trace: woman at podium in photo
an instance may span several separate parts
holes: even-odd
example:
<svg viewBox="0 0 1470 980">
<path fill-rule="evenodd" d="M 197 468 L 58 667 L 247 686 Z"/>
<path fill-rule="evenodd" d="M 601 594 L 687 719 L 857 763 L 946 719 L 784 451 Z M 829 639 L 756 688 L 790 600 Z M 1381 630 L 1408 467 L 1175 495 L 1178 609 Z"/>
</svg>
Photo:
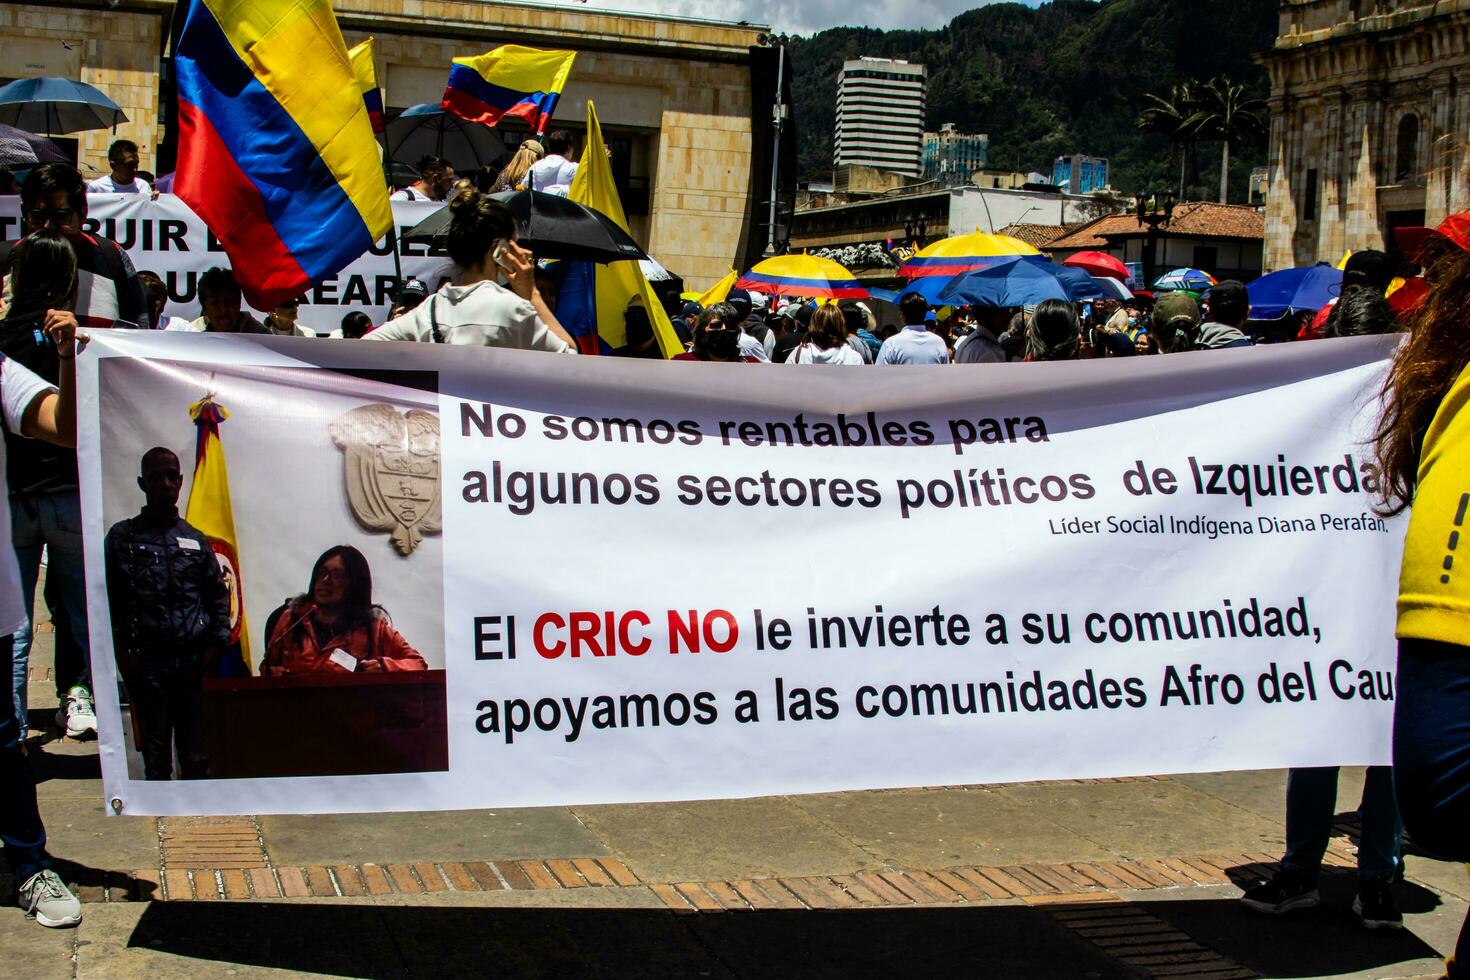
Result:
<svg viewBox="0 0 1470 980">
<path fill-rule="evenodd" d="M 307 675 L 322 675 L 392 671 L 426 671 L 426 661 L 391 624 L 387 611 L 373 602 L 371 571 L 365 556 L 355 547 L 340 545 L 325 551 L 315 563 L 307 591 L 287 601 L 270 616 L 266 625 L 267 648 L 261 667 L 262 676 Z"/>
</svg>

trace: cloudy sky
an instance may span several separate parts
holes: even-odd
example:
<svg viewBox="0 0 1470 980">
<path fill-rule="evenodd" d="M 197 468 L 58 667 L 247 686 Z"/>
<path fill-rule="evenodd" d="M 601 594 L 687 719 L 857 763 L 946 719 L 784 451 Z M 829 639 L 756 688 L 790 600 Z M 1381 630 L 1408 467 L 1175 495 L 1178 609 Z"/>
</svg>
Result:
<svg viewBox="0 0 1470 980">
<path fill-rule="evenodd" d="M 586 7 L 637 11 L 729 21 L 745 21 L 770 25 L 777 31 L 806 34 L 833 26 L 868 26 L 886 29 L 901 28 L 935 28 L 943 25 L 960 13 L 997 0 L 911 0 L 902 4 L 886 0 L 855 4 L 850 0 L 673 0 L 587 0 Z M 1022 0 L 1033 7 L 1042 0 Z"/>
</svg>

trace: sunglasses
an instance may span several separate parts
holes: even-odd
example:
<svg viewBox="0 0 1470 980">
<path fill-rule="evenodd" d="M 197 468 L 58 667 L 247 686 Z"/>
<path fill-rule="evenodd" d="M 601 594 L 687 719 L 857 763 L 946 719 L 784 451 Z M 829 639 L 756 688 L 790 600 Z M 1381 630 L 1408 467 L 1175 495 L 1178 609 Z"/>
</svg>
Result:
<svg viewBox="0 0 1470 980">
<path fill-rule="evenodd" d="M 53 220 L 60 224 L 68 224 L 76 214 L 75 209 L 69 208 L 54 209 L 46 208 L 36 208 L 29 212 L 30 221 L 36 225 L 43 225 Z"/>
</svg>

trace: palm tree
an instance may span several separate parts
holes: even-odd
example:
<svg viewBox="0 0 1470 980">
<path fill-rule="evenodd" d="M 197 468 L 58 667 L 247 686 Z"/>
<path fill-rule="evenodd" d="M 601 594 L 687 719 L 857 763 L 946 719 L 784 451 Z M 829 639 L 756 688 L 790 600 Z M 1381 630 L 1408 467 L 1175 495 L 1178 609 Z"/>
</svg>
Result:
<svg viewBox="0 0 1470 980">
<path fill-rule="evenodd" d="M 1191 168 L 1194 146 L 1197 136 L 1185 125 L 1197 110 L 1195 83 L 1188 81 L 1172 86 L 1168 98 L 1151 93 L 1144 96 L 1148 103 L 1137 119 L 1135 125 L 1140 130 L 1162 134 L 1169 139 L 1169 152 L 1167 168 L 1171 170 L 1177 159 L 1181 164 L 1179 199 L 1183 200 L 1187 175 Z"/>
<path fill-rule="evenodd" d="M 1228 203 L 1228 181 L 1231 146 L 1254 141 L 1266 137 L 1266 125 L 1259 113 L 1267 108 L 1264 100 L 1246 97 L 1245 86 L 1220 76 L 1196 88 L 1194 110 L 1184 121 L 1183 126 L 1197 139 L 1219 139 L 1223 142 L 1220 184 L 1220 204 Z"/>
</svg>

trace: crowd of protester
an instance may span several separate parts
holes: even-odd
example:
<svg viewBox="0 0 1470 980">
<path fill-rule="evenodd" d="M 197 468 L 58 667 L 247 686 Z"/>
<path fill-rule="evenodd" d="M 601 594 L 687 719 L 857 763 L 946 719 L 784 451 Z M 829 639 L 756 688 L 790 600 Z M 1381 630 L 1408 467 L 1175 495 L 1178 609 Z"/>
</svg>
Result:
<svg viewBox="0 0 1470 980">
<path fill-rule="evenodd" d="M 1396 270 L 1383 252 L 1359 251 L 1348 263 L 1340 296 L 1330 307 L 1270 321 L 1252 320 L 1248 289 L 1236 280 L 1217 283 L 1200 300 L 1181 292 L 1083 304 L 1051 299 L 1029 308 L 935 307 L 915 292 L 898 298 L 899 323 L 881 326 L 871 304 L 768 300 L 738 288 L 708 307 L 680 300 L 666 312 L 686 350 L 672 360 L 809 365 L 971 364 L 1155 356 L 1404 331 L 1406 335 L 1382 394 L 1384 412 L 1377 438 L 1386 513 L 1413 507 L 1402 574 L 1393 767 L 1369 768 L 1361 808 L 1363 831 L 1355 912 L 1367 927 L 1401 927 L 1392 888 L 1403 873 L 1401 839 L 1405 828 L 1420 848 L 1442 858 L 1470 862 L 1470 584 L 1447 574 L 1442 533 L 1463 510 L 1464 474 L 1470 471 L 1470 331 L 1462 314 L 1470 303 L 1470 218 L 1454 216 L 1417 257 L 1428 292 L 1416 309 L 1397 313 L 1384 296 Z M 74 925 L 81 907 L 50 867 L 24 751 L 30 619 L 43 547 L 49 555 L 47 603 L 57 630 L 58 726 L 73 736 L 95 735 L 75 452 L 74 375 L 77 329 L 133 324 L 163 330 L 313 336 L 298 320 L 298 303 L 286 301 L 258 320 L 243 308 L 240 287 L 226 269 L 210 269 L 198 279 L 201 314 L 191 321 L 166 316 L 167 290 L 157 276 L 135 273 L 122 248 L 83 230 L 88 187 L 71 167 L 48 165 L 33 169 L 20 189 L 25 237 L 0 248 L 0 270 L 6 274 L 1 386 L 10 520 L 0 522 L 0 550 L 18 557 L 0 564 L 0 674 L 14 678 L 0 721 L 0 832 L 23 906 L 45 925 Z M 447 248 L 461 275 L 437 290 L 409 279 L 384 324 L 350 312 L 332 336 L 373 340 L 465 344 L 576 353 L 577 342 L 557 320 L 554 280 L 517 241 L 516 220 L 489 192 L 528 187 L 563 189 L 575 173 L 566 133 L 552 133 L 544 145 L 528 140 L 504 169 L 458 179 L 444 161 L 428 161 L 405 199 L 451 200 Z M 1337 769 L 1297 769 L 1287 779 L 1287 848 L 1276 877 L 1246 892 L 1245 905 L 1278 914 L 1319 903 L 1317 884 L 1336 799 Z M 177 495 L 178 464 L 158 454 L 138 482 L 163 517 Z M 628 344 L 615 355 L 662 358 L 648 310 L 631 305 L 625 314 Z M 134 146 L 117 143 L 103 190 L 147 193 Z M 1470 959 L 1463 931 L 1450 976 L 1461 976 Z M 150 650 L 123 643 L 131 657 L 146 659 Z M 203 764 L 181 753 L 182 767 Z"/>
</svg>

